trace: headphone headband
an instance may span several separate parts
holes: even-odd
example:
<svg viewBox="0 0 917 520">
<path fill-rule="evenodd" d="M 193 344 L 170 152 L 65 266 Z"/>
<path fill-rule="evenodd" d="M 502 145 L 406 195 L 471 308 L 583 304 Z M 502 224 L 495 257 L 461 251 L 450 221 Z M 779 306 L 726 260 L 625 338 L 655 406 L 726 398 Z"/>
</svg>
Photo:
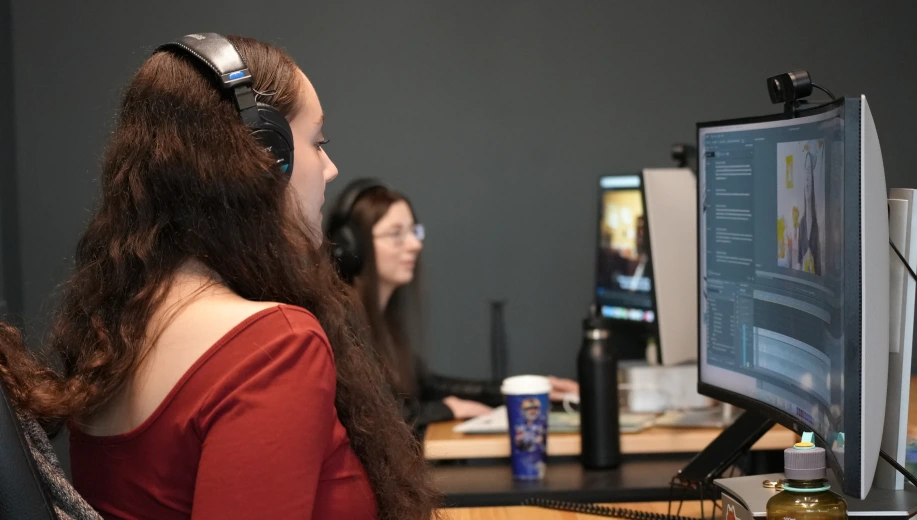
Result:
<svg viewBox="0 0 917 520">
<path fill-rule="evenodd" d="M 252 84 L 253 80 L 244 60 L 229 40 L 216 33 L 188 34 L 175 41 L 158 46 L 157 51 L 177 47 L 195 56 L 208 66 L 217 76 L 221 83 L 222 88 L 227 89 L 240 84 Z"/>
<path fill-rule="evenodd" d="M 184 36 L 175 41 L 164 44 L 158 47 L 156 51 L 173 49 L 182 51 L 196 58 L 212 70 L 222 90 L 229 90 L 232 94 L 237 107 L 244 122 L 250 126 L 258 122 L 257 105 L 252 88 L 253 79 L 244 60 L 229 40 L 217 33 L 197 33 Z"/>
<path fill-rule="evenodd" d="M 346 186 L 333 210 L 329 224 L 329 229 L 333 226 L 339 227 L 349 223 L 353 208 L 357 201 L 368 191 L 375 188 L 388 188 L 380 180 L 373 178 L 356 179 Z"/>
<path fill-rule="evenodd" d="M 213 73 L 221 90 L 230 92 L 243 122 L 251 129 L 253 135 L 276 159 L 281 170 L 291 176 L 293 159 L 293 140 L 292 131 L 284 116 L 272 107 L 256 101 L 253 89 L 253 78 L 244 59 L 228 39 L 217 33 L 194 33 L 182 37 L 175 41 L 160 45 L 155 52 L 165 50 L 174 51 L 191 56 L 209 68 Z"/>
</svg>

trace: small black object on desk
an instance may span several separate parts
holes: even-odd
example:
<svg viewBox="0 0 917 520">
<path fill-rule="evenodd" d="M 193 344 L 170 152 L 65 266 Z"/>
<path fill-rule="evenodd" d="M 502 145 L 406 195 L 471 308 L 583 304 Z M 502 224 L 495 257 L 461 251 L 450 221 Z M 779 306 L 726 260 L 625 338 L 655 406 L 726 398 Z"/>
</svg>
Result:
<svg viewBox="0 0 917 520">
<path fill-rule="evenodd" d="M 491 381 L 501 381 L 508 376 L 508 353 L 507 338 L 505 324 L 505 315 L 504 311 L 506 302 L 502 300 L 494 300 L 490 302 L 490 345 L 491 367 Z"/>
<path fill-rule="evenodd" d="M 589 469 L 609 469 L 617 467 L 621 461 L 617 379 L 617 359 L 609 339 L 610 333 L 593 307 L 589 315 L 583 322 L 583 342 L 578 356 L 577 369 L 580 391 L 581 455 L 582 466 Z"/>
</svg>

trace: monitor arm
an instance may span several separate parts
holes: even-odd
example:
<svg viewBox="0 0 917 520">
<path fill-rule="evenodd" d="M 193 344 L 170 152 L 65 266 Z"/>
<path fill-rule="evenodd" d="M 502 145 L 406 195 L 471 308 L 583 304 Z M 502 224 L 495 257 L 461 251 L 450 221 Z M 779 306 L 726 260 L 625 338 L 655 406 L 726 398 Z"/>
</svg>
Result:
<svg viewBox="0 0 917 520">
<path fill-rule="evenodd" d="M 914 275 L 914 265 L 917 260 L 917 189 L 891 189 L 888 198 L 890 248 L 896 253 L 890 255 L 889 320 L 889 366 L 885 420 L 881 448 L 903 466 L 905 462 L 906 441 L 915 316 L 915 295 L 917 291 L 917 279 Z M 903 489 L 904 477 L 889 465 L 880 463 L 877 468 L 874 486 L 885 489 Z"/>
</svg>

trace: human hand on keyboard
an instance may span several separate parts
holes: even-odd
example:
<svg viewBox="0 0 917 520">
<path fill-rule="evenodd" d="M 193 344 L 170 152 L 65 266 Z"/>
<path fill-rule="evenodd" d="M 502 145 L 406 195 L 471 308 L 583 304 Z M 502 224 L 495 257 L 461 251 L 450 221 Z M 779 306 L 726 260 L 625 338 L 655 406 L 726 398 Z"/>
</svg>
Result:
<svg viewBox="0 0 917 520">
<path fill-rule="evenodd" d="M 492 408 L 479 402 L 461 399 L 454 396 L 448 396 L 442 400 L 451 410 L 455 418 L 460 420 L 472 418 L 487 414 L 492 411 Z"/>
<path fill-rule="evenodd" d="M 552 376 L 547 376 L 552 388 L 550 395 L 550 399 L 553 401 L 564 401 L 566 394 L 579 394 L 579 386 L 576 381 L 569 379 L 559 378 Z"/>
</svg>

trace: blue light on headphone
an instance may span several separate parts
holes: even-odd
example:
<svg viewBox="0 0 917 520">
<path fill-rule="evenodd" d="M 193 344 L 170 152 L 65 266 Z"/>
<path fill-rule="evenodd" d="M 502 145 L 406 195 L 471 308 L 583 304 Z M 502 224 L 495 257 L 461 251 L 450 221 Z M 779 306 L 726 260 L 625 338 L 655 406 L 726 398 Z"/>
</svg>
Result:
<svg viewBox="0 0 917 520">
<path fill-rule="evenodd" d="M 280 168 L 281 172 L 286 173 L 289 168 L 289 164 L 284 164 L 280 166 Z"/>
<path fill-rule="evenodd" d="M 229 78 L 230 80 L 234 80 L 239 78 L 244 77 L 244 71 L 237 71 L 229 74 Z"/>
</svg>

